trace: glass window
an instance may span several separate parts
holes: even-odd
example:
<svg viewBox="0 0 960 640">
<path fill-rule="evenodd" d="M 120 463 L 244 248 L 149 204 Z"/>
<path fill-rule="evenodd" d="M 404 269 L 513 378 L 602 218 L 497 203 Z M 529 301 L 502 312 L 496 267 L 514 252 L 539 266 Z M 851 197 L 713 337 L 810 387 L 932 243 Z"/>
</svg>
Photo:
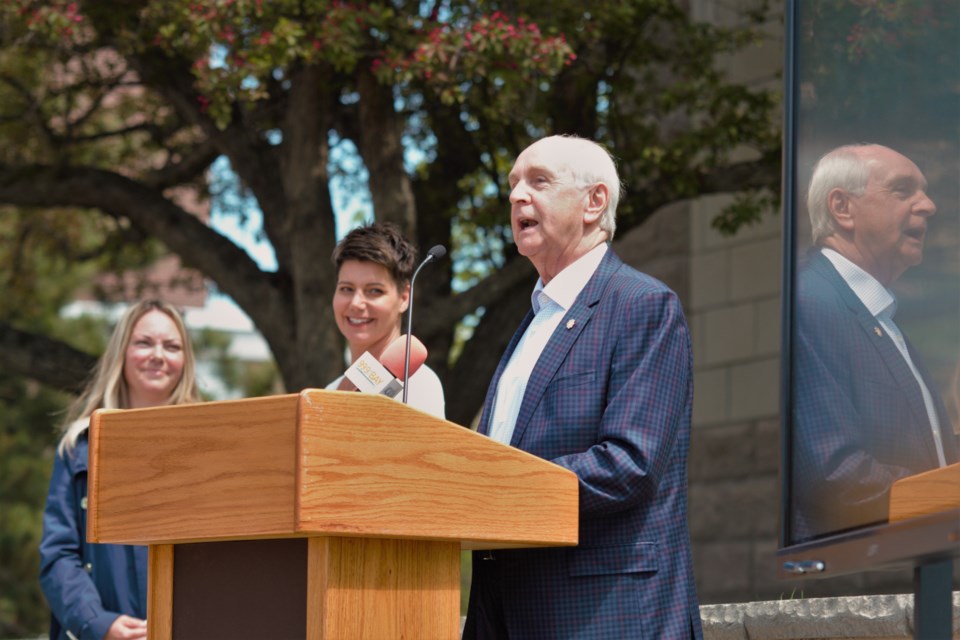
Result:
<svg viewBox="0 0 960 640">
<path fill-rule="evenodd" d="M 787 546 L 888 522 L 890 486 L 899 479 L 958 462 L 957 430 L 960 401 L 960 37 L 957 1 L 865 0 L 798 1 L 794 16 L 793 96 L 788 127 L 792 196 L 787 204 L 791 250 L 787 363 L 787 496 L 784 542 Z"/>
</svg>

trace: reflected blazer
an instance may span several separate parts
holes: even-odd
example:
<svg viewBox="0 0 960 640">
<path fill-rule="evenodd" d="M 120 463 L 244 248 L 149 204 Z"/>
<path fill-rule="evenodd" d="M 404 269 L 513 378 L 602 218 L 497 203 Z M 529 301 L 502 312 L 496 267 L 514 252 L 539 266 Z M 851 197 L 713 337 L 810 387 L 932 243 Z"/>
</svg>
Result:
<svg viewBox="0 0 960 640">
<path fill-rule="evenodd" d="M 795 302 L 795 330 L 793 346 L 793 486 L 792 537 L 795 542 L 825 533 L 887 521 L 890 486 L 895 480 L 938 467 L 934 438 L 918 382 L 893 341 L 831 263 L 819 250 L 813 249 L 798 271 Z M 909 353 L 933 397 L 940 422 L 945 456 L 948 464 L 957 461 L 957 447 L 951 424 L 937 391 L 920 358 L 908 342 Z"/>
</svg>

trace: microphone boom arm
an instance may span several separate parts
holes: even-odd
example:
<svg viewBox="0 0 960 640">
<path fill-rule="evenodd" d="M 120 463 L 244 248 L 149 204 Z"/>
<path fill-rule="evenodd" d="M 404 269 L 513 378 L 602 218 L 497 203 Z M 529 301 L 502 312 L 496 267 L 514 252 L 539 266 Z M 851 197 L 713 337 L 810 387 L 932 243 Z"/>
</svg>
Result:
<svg viewBox="0 0 960 640">
<path fill-rule="evenodd" d="M 410 290 L 407 314 L 407 327 L 404 360 L 404 370 L 402 400 L 404 404 L 408 404 L 408 389 L 411 345 L 412 337 L 412 322 L 414 299 L 414 282 L 418 274 L 422 268 L 432 261 L 440 259 L 446 254 L 446 248 L 442 245 L 435 245 L 428 252 L 426 257 L 417 268 L 411 278 L 410 283 Z"/>
</svg>

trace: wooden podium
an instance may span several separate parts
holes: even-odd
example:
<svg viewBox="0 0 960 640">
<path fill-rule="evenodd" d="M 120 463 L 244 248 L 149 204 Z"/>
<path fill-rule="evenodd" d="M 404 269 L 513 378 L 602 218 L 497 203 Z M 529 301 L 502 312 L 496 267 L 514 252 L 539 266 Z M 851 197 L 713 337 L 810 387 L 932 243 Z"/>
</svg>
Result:
<svg viewBox="0 0 960 640">
<path fill-rule="evenodd" d="M 148 627 L 151 640 L 205 638 L 307 638 L 312 639 L 459 638 L 460 550 L 575 545 L 578 538 L 578 484 L 573 472 L 382 396 L 308 389 L 299 394 L 126 411 L 96 411 L 91 424 L 88 536 L 89 542 L 149 545 Z"/>
<path fill-rule="evenodd" d="M 894 522 L 953 509 L 960 509 L 960 462 L 948 466 L 900 479 L 891 486 L 889 503 L 889 521 Z"/>
</svg>

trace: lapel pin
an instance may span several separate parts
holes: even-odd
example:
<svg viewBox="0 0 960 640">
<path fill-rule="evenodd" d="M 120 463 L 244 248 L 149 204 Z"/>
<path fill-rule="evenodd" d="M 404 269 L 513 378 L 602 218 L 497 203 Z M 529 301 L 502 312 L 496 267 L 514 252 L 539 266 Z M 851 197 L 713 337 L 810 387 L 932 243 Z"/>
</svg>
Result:
<svg viewBox="0 0 960 640">
<path fill-rule="evenodd" d="M 874 331 L 878 337 L 882 337 L 883 334 L 880 328 L 878 327 L 874 327 Z"/>
<path fill-rule="evenodd" d="M 566 328 L 567 330 L 571 329 L 575 326 L 576 322 L 576 320 L 574 319 L 570 319 L 566 324 Z"/>
</svg>

